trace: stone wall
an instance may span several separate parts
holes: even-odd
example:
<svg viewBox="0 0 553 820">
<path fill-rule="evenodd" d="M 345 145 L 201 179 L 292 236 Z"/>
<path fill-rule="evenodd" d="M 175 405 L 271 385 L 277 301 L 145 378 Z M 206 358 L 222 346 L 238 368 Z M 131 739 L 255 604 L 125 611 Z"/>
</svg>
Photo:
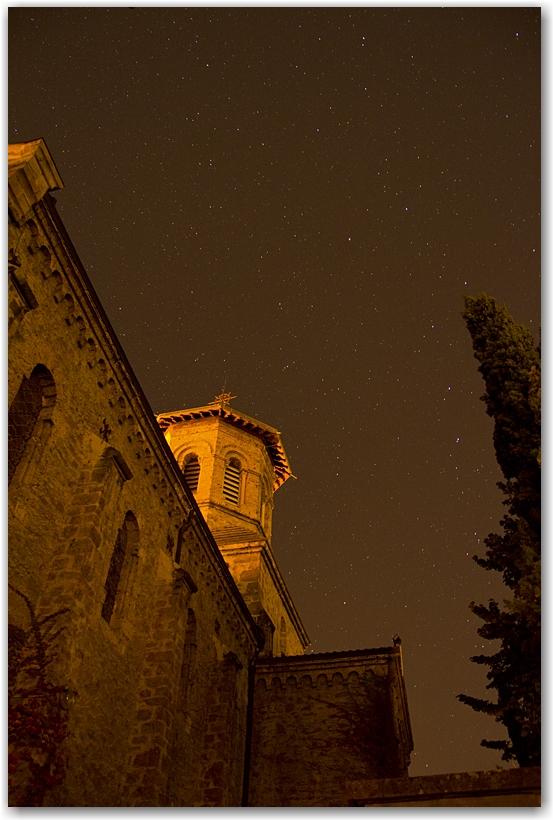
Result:
<svg viewBox="0 0 553 820">
<path fill-rule="evenodd" d="M 59 623 L 65 629 L 58 639 L 57 660 L 49 670 L 55 681 L 77 693 L 69 718 L 68 771 L 65 784 L 49 796 L 50 805 L 83 806 L 240 805 L 242 788 L 249 664 L 261 645 L 260 634 L 187 487 L 59 219 L 48 190 L 61 184 L 43 141 L 12 155 L 10 182 L 10 331 L 9 397 L 13 467 L 9 489 L 9 579 L 43 614 L 68 606 Z M 10 622 L 26 630 L 29 618 L 19 596 L 10 594 Z"/>
<path fill-rule="evenodd" d="M 399 648 L 382 649 L 261 660 L 256 669 L 252 755 L 248 806 L 347 806 L 346 782 L 350 780 L 405 775 L 412 746 L 406 709 Z"/>
<path fill-rule="evenodd" d="M 275 561 L 258 521 L 269 501 L 269 472 L 273 469 L 258 438 L 247 455 L 258 459 L 250 470 L 245 498 L 255 538 L 237 544 L 226 517 L 220 550 L 144 396 L 57 213 L 51 191 L 63 185 L 43 140 L 9 148 L 9 567 L 9 581 L 43 616 L 64 609 L 48 679 L 68 690 L 67 772 L 63 784 L 47 794 L 45 805 L 65 807 L 211 806 L 346 806 L 346 780 L 404 775 L 412 746 L 399 648 L 305 656 L 298 654 L 309 642 Z M 18 641 L 31 626 L 22 596 L 9 592 L 9 622 Z M 291 473 L 280 443 L 280 483 Z M 243 598 L 221 552 L 233 567 L 247 601 Z M 290 657 L 262 657 L 273 652 Z"/>
<path fill-rule="evenodd" d="M 348 802 L 350 806 L 383 807 L 536 807 L 541 806 L 541 769 L 536 767 L 488 771 L 456 773 L 396 779 L 387 779 L 352 782 L 347 785 Z"/>
<path fill-rule="evenodd" d="M 196 499 L 211 530 L 235 526 L 248 527 L 255 536 L 259 533 L 257 522 L 261 521 L 262 485 L 269 485 L 272 502 L 274 475 L 274 470 L 261 439 L 240 429 L 219 418 L 208 418 L 172 424 L 166 431 L 166 439 L 180 465 L 189 453 L 198 454 L 200 461 L 200 476 Z M 230 457 L 236 457 L 241 463 L 241 487 L 239 504 L 235 506 L 226 500 L 223 493 L 225 467 Z M 270 542 L 272 503 L 264 518 L 264 532 Z M 233 525 L 233 516 L 237 519 Z"/>
<path fill-rule="evenodd" d="M 268 455 L 266 443 L 257 434 L 240 429 L 219 417 L 193 418 L 178 422 L 179 417 L 210 411 L 208 407 L 162 415 L 166 440 L 180 466 L 191 453 L 199 458 L 200 473 L 195 498 L 252 615 L 263 629 L 265 637 L 264 655 L 302 654 L 310 643 L 277 565 L 271 547 L 271 525 L 275 471 Z M 225 467 L 231 457 L 237 457 L 241 466 L 241 488 L 237 505 L 226 499 L 223 490 Z"/>
<path fill-rule="evenodd" d="M 228 546 L 219 542 L 222 553 L 249 609 L 259 625 L 268 624 L 264 627 L 265 645 L 262 651 L 262 656 L 298 655 L 303 654 L 309 644 L 309 640 L 297 613 L 281 575 L 271 550 L 266 541 L 260 541 Z"/>
</svg>

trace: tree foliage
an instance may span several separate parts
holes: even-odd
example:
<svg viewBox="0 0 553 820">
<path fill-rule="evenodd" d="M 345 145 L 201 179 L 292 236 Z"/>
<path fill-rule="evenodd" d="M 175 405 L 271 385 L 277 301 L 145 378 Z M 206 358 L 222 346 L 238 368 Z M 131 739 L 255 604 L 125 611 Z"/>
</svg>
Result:
<svg viewBox="0 0 553 820">
<path fill-rule="evenodd" d="M 541 629 L 541 603 L 540 584 L 541 562 L 541 390 L 540 386 L 541 358 L 529 331 L 512 319 L 506 308 L 484 293 L 476 297 L 466 297 L 463 314 L 487 389 L 482 397 L 488 413 L 495 421 L 493 438 L 497 460 L 506 481 L 497 483 L 505 496 L 504 503 L 508 510 L 501 522 L 502 532 L 489 534 L 484 543 L 487 548 L 485 558 L 474 556 L 474 560 L 483 568 L 500 572 L 511 594 L 502 609 L 494 599 L 486 605 L 470 604 L 471 610 L 485 622 L 477 631 L 485 639 L 502 641 L 499 651 L 492 655 L 477 655 L 470 660 L 489 667 L 487 688 L 497 691 L 497 702 L 461 695 L 459 699 L 476 710 L 492 715 L 507 728 L 509 740 L 494 741 L 482 740 L 482 746 L 502 750 L 504 760 L 516 759 L 520 766 L 540 765 L 541 755 L 540 633 Z"/>
</svg>

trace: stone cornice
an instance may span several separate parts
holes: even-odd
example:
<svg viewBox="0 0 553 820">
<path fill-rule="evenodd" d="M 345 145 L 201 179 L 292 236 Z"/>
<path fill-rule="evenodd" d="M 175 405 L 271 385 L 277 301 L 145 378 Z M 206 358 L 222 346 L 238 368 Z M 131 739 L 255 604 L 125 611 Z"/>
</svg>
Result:
<svg viewBox="0 0 553 820">
<path fill-rule="evenodd" d="M 258 678 L 276 678 L 285 681 L 288 676 L 301 676 L 305 675 L 314 676 L 336 672 L 344 673 L 344 670 L 353 671 L 357 669 L 364 669 L 368 663 L 386 666 L 389 664 L 391 657 L 399 654 L 396 647 L 381 647 L 375 649 L 353 650 L 292 656 L 286 656 L 258 659 L 256 666 L 256 674 Z"/>
<path fill-rule="evenodd" d="M 64 188 L 63 182 L 44 140 L 39 139 L 31 142 L 8 145 L 8 204 L 9 210 L 15 220 L 19 224 L 23 221 L 33 206 L 43 198 L 47 192 Z"/>
</svg>

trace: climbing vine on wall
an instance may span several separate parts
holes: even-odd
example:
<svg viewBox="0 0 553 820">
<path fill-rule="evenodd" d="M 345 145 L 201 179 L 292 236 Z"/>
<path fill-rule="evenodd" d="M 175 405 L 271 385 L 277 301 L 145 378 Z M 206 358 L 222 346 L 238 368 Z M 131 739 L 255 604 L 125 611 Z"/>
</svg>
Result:
<svg viewBox="0 0 553 820">
<path fill-rule="evenodd" d="M 28 597 L 10 584 L 10 589 L 24 601 L 30 616 L 30 626 L 28 630 L 10 624 L 8 638 L 9 657 L 8 662 L 8 774 L 9 806 L 41 807 L 47 791 L 61 784 L 64 780 L 66 763 L 63 750 L 64 741 L 67 735 L 68 712 L 59 704 L 66 691 L 63 686 L 53 684 L 48 677 L 48 667 L 56 656 L 53 648 L 63 627 L 56 629 L 56 620 L 69 609 L 64 608 L 46 616 L 38 617 Z"/>
<path fill-rule="evenodd" d="M 377 674 L 371 670 L 364 670 L 357 683 L 348 687 L 348 704 L 349 718 L 348 737 L 349 745 L 359 753 L 366 762 L 372 777 L 387 777 L 396 769 L 398 777 L 402 773 L 400 770 L 398 744 L 396 740 L 393 722 L 388 678 Z"/>
</svg>

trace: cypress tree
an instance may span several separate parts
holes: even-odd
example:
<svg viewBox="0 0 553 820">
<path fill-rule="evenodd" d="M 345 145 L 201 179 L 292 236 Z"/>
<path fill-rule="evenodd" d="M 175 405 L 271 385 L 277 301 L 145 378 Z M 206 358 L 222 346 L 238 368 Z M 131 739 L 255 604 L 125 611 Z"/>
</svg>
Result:
<svg viewBox="0 0 553 820">
<path fill-rule="evenodd" d="M 540 386 L 541 356 L 528 329 L 514 321 L 504 306 L 499 306 L 495 299 L 483 293 L 476 297 L 465 297 L 465 309 L 462 314 L 472 339 L 473 347 L 487 389 L 483 396 L 487 412 L 495 421 L 493 438 L 496 456 L 505 480 L 497 484 L 505 496 L 504 503 L 508 511 L 501 521 L 502 532 L 489 534 L 484 543 L 487 547 L 486 556 L 473 558 L 483 569 L 499 571 L 511 595 L 502 608 L 491 598 L 487 606 L 472 603 L 469 608 L 485 622 L 477 631 L 484 639 L 501 641 L 500 650 L 494 654 L 473 656 L 470 660 L 489 667 L 487 689 L 497 690 L 497 702 L 463 695 L 457 697 L 476 710 L 492 715 L 507 728 L 509 740 L 482 740 L 482 746 L 502 750 L 504 761 L 515 759 L 521 767 L 541 765 L 540 668 L 541 598 L 540 589 L 541 551 L 541 390 Z"/>
</svg>

